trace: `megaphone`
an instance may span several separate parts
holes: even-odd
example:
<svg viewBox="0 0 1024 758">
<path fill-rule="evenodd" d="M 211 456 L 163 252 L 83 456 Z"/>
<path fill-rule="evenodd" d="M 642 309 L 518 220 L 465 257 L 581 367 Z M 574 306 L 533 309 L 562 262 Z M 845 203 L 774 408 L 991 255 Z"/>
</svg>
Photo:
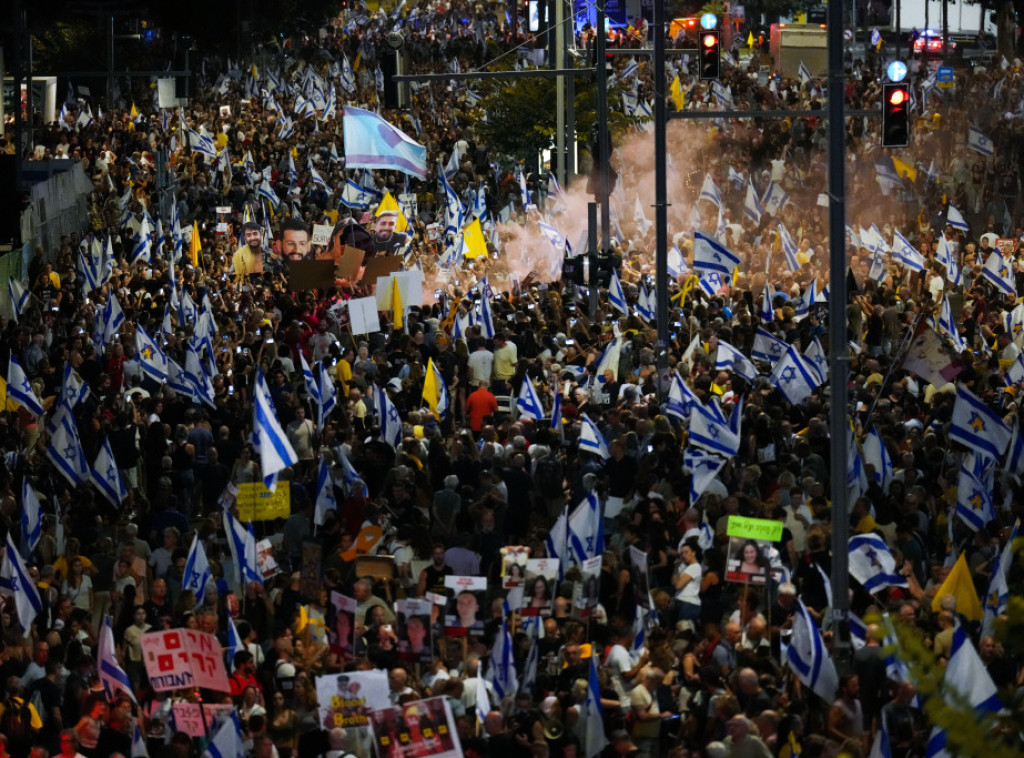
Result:
<svg viewBox="0 0 1024 758">
<path fill-rule="evenodd" d="M 551 718 L 544 721 L 543 728 L 543 732 L 546 739 L 553 741 L 559 740 L 564 732 L 564 724 L 558 719 Z"/>
</svg>

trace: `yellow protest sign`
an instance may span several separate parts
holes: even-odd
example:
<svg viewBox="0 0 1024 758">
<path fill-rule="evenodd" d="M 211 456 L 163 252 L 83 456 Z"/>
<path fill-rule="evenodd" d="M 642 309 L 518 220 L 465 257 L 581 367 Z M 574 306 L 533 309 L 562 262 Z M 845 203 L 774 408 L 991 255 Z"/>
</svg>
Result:
<svg viewBox="0 0 1024 758">
<path fill-rule="evenodd" d="M 239 520 L 243 522 L 256 521 L 266 521 L 281 518 L 286 519 L 291 515 L 290 504 L 290 482 L 279 482 L 275 491 L 271 492 L 262 482 L 239 484 L 236 500 Z"/>
</svg>

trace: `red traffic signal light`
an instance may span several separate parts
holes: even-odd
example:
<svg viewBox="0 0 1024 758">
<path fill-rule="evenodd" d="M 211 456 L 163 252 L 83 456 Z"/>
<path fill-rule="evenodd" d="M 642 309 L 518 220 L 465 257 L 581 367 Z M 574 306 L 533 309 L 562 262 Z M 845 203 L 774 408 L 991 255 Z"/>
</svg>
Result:
<svg viewBox="0 0 1024 758">
<path fill-rule="evenodd" d="M 883 148 L 906 147 L 909 143 L 910 120 L 909 111 L 910 90 L 907 82 L 883 84 L 882 97 L 882 127 L 881 140 Z"/>
<path fill-rule="evenodd" d="M 699 76 L 701 80 L 716 79 L 720 76 L 720 31 L 704 31 L 700 36 L 699 57 Z"/>
</svg>

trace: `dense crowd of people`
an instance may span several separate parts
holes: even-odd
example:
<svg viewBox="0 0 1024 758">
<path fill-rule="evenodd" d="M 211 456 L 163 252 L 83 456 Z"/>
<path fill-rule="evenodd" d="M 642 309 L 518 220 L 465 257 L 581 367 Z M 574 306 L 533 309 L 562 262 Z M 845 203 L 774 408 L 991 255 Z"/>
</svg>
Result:
<svg viewBox="0 0 1024 758">
<path fill-rule="evenodd" d="M 788 108 L 789 120 L 672 121 L 669 129 L 671 342 L 663 371 L 653 324 L 654 232 L 646 218 L 653 166 L 649 121 L 636 106 L 654 97 L 650 63 L 617 56 L 614 86 L 632 126 L 616 135 L 612 273 L 604 269 L 595 309 L 580 280 L 559 279 L 563 255 L 542 223 L 573 244 L 580 238 L 585 180 L 564 187 L 488 147 L 476 132 L 487 88 L 446 82 L 415 85 L 408 108 L 382 109 L 378 70 L 391 20 L 351 13 L 316 36 L 243 62 L 207 57 L 196 96 L 178 112 L 131 104 L 69 103 L 59 123 L 36 129 L 32 157 L 79 161 L 93 181 L 90 227 L 33 256 L 25 300 L 11 287 L 15 318 L 4 319 L 0 356 L 9 384 L 0 424 L 0 524 L 41 601 L 27 618 L 17 582 L 3 574 L 0 741 L 9 756 L 198 756 L 233 712 L 244 756 L 441 755 L 453 743 L 432 737 L 450 719 L 465 756 L 867 756 L 883 728 L 892 758 L 924 756 L 932 729 L 910 671 L 893 663 L 893 639 L 918 636 L 943 666 L 958 654 L 962 629 L 1006 706 L 1024 682 L 1023 652 L 1001 642 L 991 618 L 1005 610 L 995 579 L 1020 587 L 1004 547 L 1022 507 L 1016 437 L 988 481 L 987 518 L 960 515 L 961 470 L 975 460 L 950 432 L 962 388 L 1019 435 L 1023 207 L 1019 183 L 1024 90 L 1020 61 L 959 72 L 955 91 L 939 90 L 926 65 L 914 74 L 913 145 L 888 155 L 870 117 L 847 121 L 851 452 L 850 534 L 878 536 L 891 575 L 881 588 L 851 577 L 855 653 L 828 695 L 792 663 L 797 626 L 832 649 L 830 436 L 827 370 L 795 397 L 765 345 L 811 363 L 827 353 L 828 258 L 825 123 L 805 112 L 824 104 L 823 83 L 760 76 L 757 63 L 726 65 L 717 87 L 691 78 L 686 57 L 672 60 L 673 109 Z M 499 21 L 415 4 L 404 7 L 414 72 L 470 70 L 534 44 Z M 226 652 L 230 692 L 193 688 L 156 691 L 142 636 L 178 628 L 214 634 Z M 341 104 L 376 109 L 427 148 L 427 178 L 345 168 Z M 340 689 L 372 670 L 386 670 L 386 707 L 444 698 L 444 714 L 422 705 L 415 723 L 323 701 L 323 680 Z M 371 328 L 356 334 L 350 305 L 375 293 L 363 272 L 384 260 L 417 274 L 411 299 L 378 293 Z M 362 264 L 320 287 L 295 287 L 299 261 L 341 258 L 353 246 Z M 878 102 L 878 72 L 853 61 L 844 92 L 851 109 Z M 739 257 L 730 279 L 701 271 L 699 229 Z M 295 459 L 270 481 L 265 397 Z M 461 254 L 462 225 L 476 214 L 485 222 L 487 254 Z M 107 622 L 127 684 L 115 685 L 101 655 Z M 737 516 L 774 524 L 772 540 L 737 535 Z M 908 345 L 926 331 L 941 345 L 909 368 Z M 700 441 L 695 424 L 735 436 L 728 453 Z M 91 477 L 61 461 L 68 434 L 79 444 Z M 197 585 L 196 547 L 202 546 L 210 577 Z M 198 703 L 201 727 L 191 735 L 181 720 Z M 959 559 L 971 588 L 949 589 Z M 41 503 L 38 531 L 26 516 L 29 496 Z M 248 521 L 255 557 L 231 525 Z M 971 125 L 988 138 L 987 155 L 967 135 Z M 313 244 L 316 226 L 332 227 L 327 244 Z M 328 90 L 337 97 L 337 115 L 322 113 Z M 973 591 L 988 618 L 966 607 Z M 253 490 L 269 505 L 243 506 Z"/>
</svg>

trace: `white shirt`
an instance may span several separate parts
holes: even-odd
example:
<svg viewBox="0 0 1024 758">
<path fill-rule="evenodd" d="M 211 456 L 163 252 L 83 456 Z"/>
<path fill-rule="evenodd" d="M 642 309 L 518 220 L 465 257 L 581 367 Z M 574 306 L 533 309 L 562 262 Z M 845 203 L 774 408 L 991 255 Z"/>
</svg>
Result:
<svg viewBox="0 0 1024 758">
<path fill-rule="evenodd" d="M 490 381 L 493 369 L 494 355 L 488 350 L 476 350 L 468 358 L 469 379 L 472 389 L 478 387 L 481 380 L 485 380 Z"/>
<path fill-rule="evenodd" d="M 681 590 L 677 591 L 676 598 L 680 601 L 700 606 L 699 592 L 702 575 L 702 569 L 700 564 L 696 562 L 688 565 L 682 563 L 677 570 L 676 574 L 682 574 L 689 575 L 691 578 Z"/>
<path fill-rule="evenodd" d="M 636 665 L 636 661 L 624 646 L 616 644 L 611 648 L 604 664 L 608 668 L 614 688 L 618 694 L 620 702 L 625 706 L 628 701 L 628 695 L 633 688 L 633 682 L 625 679 L 624 675 Z"/>
</svg>

